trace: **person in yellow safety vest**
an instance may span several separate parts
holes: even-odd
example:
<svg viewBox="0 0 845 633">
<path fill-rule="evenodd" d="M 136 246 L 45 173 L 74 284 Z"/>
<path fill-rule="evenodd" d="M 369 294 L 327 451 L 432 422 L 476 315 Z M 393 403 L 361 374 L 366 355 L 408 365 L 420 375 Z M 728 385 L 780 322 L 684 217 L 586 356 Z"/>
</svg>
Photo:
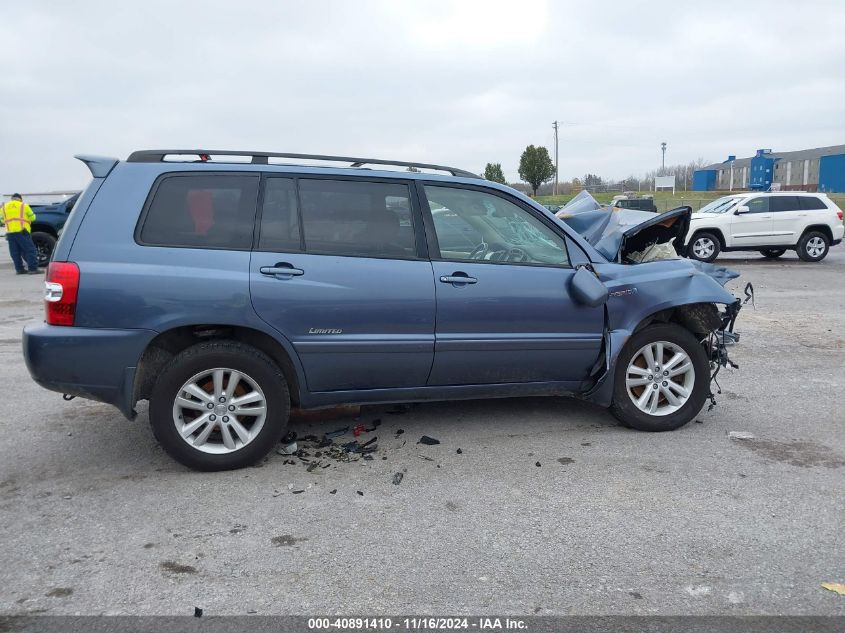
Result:
<svg viewBox="0 0 845 633">
<path fill-rule="evenodd" d="M 30 206 L 24 203 L 21 195 L 16 193 L 12 196 L 10 201 L 0 207 L 0 222 L 6 225 L 6 238 L 8 242 L 10 254 L 17 274 L 39 274 L 36 249 L 31 237 L 31 223 L 37 218 Z"/>
</svg>

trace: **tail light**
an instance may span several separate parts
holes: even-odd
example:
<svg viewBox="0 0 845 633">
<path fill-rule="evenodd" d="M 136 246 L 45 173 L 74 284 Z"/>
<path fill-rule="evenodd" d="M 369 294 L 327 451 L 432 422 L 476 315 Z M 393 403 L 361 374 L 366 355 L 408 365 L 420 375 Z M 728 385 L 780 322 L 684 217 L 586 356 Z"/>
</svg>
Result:
<svg viewBox="0 0 845 633">
<path fill-rule="evenodd" d="M 51 262 L 48 266 L 45 284 L 45 310 L 47 323 L 51 325 L 72 326 L 74 323 L 80 275 L 79 266 L 72 262 Z"/>
<path fill-rule="evenodd" d="M 843 219 L 843 212 L 841 209 L 837 211 L 837 214 L 838 218 L 841 222 Z"/>
</svg>

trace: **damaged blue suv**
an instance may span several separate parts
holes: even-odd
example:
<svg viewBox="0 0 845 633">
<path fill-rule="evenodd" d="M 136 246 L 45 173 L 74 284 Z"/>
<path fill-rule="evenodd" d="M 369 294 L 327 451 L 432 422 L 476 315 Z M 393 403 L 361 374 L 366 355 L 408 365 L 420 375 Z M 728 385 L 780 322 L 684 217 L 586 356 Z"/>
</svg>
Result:
<svg viewBox="0 0 845 633">
<path fill-rule="evenodd" d="M 369 159 L 278 153 L 195 150 L 135 151 L 126 161 L 80 155 L 94 177 L 71 211 L 46 276 L 45 322 L 25 327 L 22 347 L 33 380 L 50 390 L 112 404 L 133 420 L 137 401 L 149 400 L 149 419 L 156 438 L 173 458 L 196 470 L 221 470 L 251 465 L 270 451 L 286 430 L 291 407 L 544 395 L 572 395 L 609 408 L 624 425 L 646 431 L 672 431 L 694 418 L 710 395 L 711 374 L 728 361 L 724 344 L 741 303 L 722 287 L 731 272 L 680 258 L 691 212 L 686 206 L 661 215 L 606 209 L 580 198 L 555 215 L 517 191 L 452 167 Z"/>
</svg>

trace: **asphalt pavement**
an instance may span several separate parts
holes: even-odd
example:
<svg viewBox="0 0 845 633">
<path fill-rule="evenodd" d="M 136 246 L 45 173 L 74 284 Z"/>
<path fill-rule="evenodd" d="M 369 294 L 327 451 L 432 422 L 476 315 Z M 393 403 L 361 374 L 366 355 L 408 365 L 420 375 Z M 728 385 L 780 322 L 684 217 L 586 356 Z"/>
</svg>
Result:
<svg viewBox="0 0 845 633">
<path fill-rule="evenodd" d="M 42 278 L 14 275 L 7 253 L 0 254 L 0 541 L 0 614 L 192 614 L 197 606 L 207 614 L 718 614 L 845 614 L 845 598 L 821 587 L 824 582 L 845 582 L 845 415 L 841 403 L 845 385 L 845 246 L 838 246 L 821 264 L 805 264 L 792 253 L 769 262 L 753 253 L 722 257 L 743 276 L 729 285 L 738 293 L 747 280 L 756 288 L 756 308 L 745 307 L 737 323 L 743 339 L 731 352 L 740 370 L 721 372 L 718 405 L 676 433 L 648 434 L 623 429 L 606 410 L 560 397 L 421 404 L 401 412 L 382 407 L 364 409 L 359 422 L 382 424 L 360 439 L 379 438 L 374 459 L 308 470 L 275 453 L 258 467 L 215 474 L 194 473 L 174 463 L 157 445 L 150 432 L 145 402 L 136 421 L 128 422 L 112 407 L 79 399 L 69 402 L 31 382 L 21 357 L 20 328 L 42 315 Z M 356 423 L 354 419 L 297 422 L 298 434 L 318 433 Z M 416 444 L 423 434 L 441 440 L 438 446 Z M 751 433 L 753 440 L 730 439 L 729 432 Z"/>
</svg>

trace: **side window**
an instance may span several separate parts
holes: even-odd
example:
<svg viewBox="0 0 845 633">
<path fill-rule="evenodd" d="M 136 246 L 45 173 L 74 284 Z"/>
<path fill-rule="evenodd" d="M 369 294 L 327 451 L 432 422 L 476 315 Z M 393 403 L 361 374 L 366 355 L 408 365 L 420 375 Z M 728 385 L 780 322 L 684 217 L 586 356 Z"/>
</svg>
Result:
<svg viewBox="0 0 845 633">
<path fill-rule="evenodd" d="M 749 200 L 746 204 L 749 209 L 749 213 L 768 213 L 770 210 L 769 197 L 759 197 Z"/>
<path fill-rule="evenodd" d="M 275 252 L 296 251 L 301 251 L 301 240 L 295 181 L 289 178 L 266 178 L 261 220 L 261 226 L 258 250 Z"/>
<path fill-rule="evenodd" d="M 799 210 L 799 204 L 797 196 L 772 196 L 770 199 L 770 210 L 773 212 L 782 212 Z"/>
<path fill-rule="evenodd" d="M 453 260 L 476 260 L 480 262 L 514 263 L 568 266 L 569 262 L 563 238 L 529 212 L 501 197 L 476 190 L 434 186 L 425 186 L 425 191 L 431 210 L 441 258 Z"/>
<path fill-rule="evenodd" d="M 801 196 L 798 198 L 800 205 L 800 210 L 815 210 L 826 209 L 827 207 L 823 201 L 819 198 L 815 196 Z"/>
<path fill-rule="evenodd" d="M 417 257 L 411 210 L 409 187 L 405 184 L 317 179 L 299 179 L 302 220 L 306 252 L 338 255 L 403 259 L 413 259 Z"/>
<path fill-rule="evenodd" d="M 229 249 L 236 250 L 249 249 L 252 245 L 259 177 L 239 175 L 173 175 L 161 180 L 149 205 L 139 235 L 139 241 L 145 245 Z"/>
</svg>

